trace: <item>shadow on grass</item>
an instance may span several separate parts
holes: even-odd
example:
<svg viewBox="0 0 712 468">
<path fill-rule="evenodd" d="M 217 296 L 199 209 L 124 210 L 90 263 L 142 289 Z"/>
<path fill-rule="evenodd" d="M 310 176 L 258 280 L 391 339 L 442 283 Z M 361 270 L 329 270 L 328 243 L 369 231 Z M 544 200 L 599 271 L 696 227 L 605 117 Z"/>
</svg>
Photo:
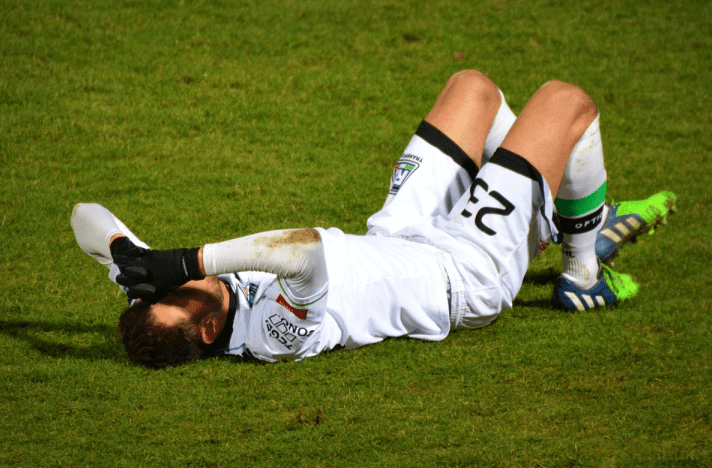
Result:
<svg viewBox="0 0 712 468">
<path fill-rule="evenodd" d="M 530 270 L 525 277 L 522 283 L 538 287 L 547 287 L 553 289 L 553 285 L 560 272 L 552 268 L 546 268 L 548 269 L 536 270 Z M 541 308 L 549 310 L 551 309 L 551 303 L 549 298 L 527 298 L 520 294 L 515 299 L 513 305 L 515 307 L 522 307 Z"/>
<path fill-rule="evenodd" d="M 526 275 L 523 281 L 525 283 L 536 285 L 550 285 L 553 287 L 555 281 L 561 273 L 553 268 L 548 268 L 541 270 L 529 270 Z"/>
<path fill-rule="evenodd" d="M 524 300 L 516 299 L 513 303 L 513 307 L 520 307 L 537 308 L 550 310 L 552 308 L 550 299 L 542 299 Z"/>
<path fill-rule="evenodd" d="M 27 343 L 35 350 L 47 356 L 55 358 L 73 357 L 78 359 L 95 360 L 106 360 L 125 361 L 118 338 L 118 333 L 115 327 L 104 325 L 90 325 L 78 323 L 18 320 L 0 320 L 0 333 L 11 338 L 22 340 Z M 77 344 L 77 335 L 86 335 L 84 334 L 99 335 L 103 338 L 101 343 L 96 343 L 97 337 L 92 337 L 86 340 L 87 344 Z"/>
<path fill-rule="evenodd" d="M 0 320 L 0 334 L 26 342 L 33 349 L 44 355 L 53 358 L 59 358 L 70 357 L 87 360 L 112 360 L 118 362 L 125 362 L 126 358 L 115 327 L 106 325 L 93 325 L 76 322 L 62 322 L 19 320 Z M 550 269 L 529 271 L 523 282 L 537 286 L 552 286 L 560 272 Z M 548 299 L 541 299 L 523 300 L 519 296 L 514 303 L 515 307 L 529 307 L 550 309 L 550 303 Z M 247 363 L 264 364 L 248 355 L 242 358 L 234 356 L 220 355 L 218 359 L 227 361 Z M 100 343 L 96 343 L 97 337 L 86 338 L 87 344 L 82 344 L 80 335 L 98 335 L 102 338 Z"/>
</svg>

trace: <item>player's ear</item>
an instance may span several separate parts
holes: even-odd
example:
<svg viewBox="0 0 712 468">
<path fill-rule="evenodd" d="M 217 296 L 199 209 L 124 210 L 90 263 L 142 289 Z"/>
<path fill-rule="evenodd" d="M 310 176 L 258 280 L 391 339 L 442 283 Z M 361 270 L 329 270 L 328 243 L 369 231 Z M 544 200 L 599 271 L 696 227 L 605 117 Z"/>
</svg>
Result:
<svg viewBox="0 0 712 468">
<path fill-rule="evenodd" d="M 199 328 L 202 340 L 205 344 L 209 345 L 213 343 L 217 338 L 220 332 L 219 327 L 217 314 L 210 313 L 199 323 Z"/>
</svg>

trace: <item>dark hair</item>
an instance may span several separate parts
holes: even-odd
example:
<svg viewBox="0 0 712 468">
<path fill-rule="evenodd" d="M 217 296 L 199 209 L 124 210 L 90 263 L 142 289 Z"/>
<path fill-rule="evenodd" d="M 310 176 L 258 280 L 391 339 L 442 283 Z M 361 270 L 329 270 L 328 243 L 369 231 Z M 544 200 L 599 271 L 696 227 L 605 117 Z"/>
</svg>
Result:
<svg viewBox="0 0 712 468">
<path fill-rule="evenodd" d="M 122 342 L 130 360 L 135 363 L 151 368 L 158 369 L 180 365 L 198 359 L 208 356 L 193 325 L 185 319 L 174 326 L 168 327 L 156 323 L 150 308 L 151 304 L 140 301 L 124 310 L 118 322 Z"/>
</svg>

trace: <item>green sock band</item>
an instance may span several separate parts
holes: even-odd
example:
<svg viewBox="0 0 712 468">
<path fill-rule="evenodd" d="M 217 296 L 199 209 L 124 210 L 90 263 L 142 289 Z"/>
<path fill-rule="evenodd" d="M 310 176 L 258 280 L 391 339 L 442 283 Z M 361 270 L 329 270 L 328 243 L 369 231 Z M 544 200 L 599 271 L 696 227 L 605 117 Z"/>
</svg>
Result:
<svg viewBox="0 0 712 468">
<path fill-rule="evenodd" d="M 587 214 L 600 206 L 605 201 L 607 190 L 607 180 L 595 191 L 593 193 L 582 199 L 572 200 L 568 200 L 557 198 L 555 201 L 555 205 L 559 214 L 562 216 L 574 218 Z"/>
</svg>

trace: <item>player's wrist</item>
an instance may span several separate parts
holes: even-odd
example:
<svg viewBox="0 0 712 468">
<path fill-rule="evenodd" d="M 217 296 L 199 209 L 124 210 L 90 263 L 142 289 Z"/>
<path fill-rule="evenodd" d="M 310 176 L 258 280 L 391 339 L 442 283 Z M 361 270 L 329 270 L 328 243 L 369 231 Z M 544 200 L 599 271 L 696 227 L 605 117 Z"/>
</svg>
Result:
<svg viewBox="0 0 712 468">
<path fill-rule="evenodd" d="M 188 280 L 200 280 L 206 277 L 204 270 L 201 266 L 200 255 L 201 248 L 192 248 L 190 249 L 181 249 L 181 267 L 183 272 Z"/>
<path fill-rule="evenodd" d="M 110 237 L 109 244 L 110 245 L 117 239 L 123 237 L 127 237 L 122 233 L 116 233 Z"/>
<path fill-rule="evenodd" d="M 204 265 L 204 260 L 203 255 L 204 257 L 204 250 L 202 246 L 198 251 L 198 265 L 200 273 L 204 277 L 208 276 L 207 275 Z"/>
</svg>

